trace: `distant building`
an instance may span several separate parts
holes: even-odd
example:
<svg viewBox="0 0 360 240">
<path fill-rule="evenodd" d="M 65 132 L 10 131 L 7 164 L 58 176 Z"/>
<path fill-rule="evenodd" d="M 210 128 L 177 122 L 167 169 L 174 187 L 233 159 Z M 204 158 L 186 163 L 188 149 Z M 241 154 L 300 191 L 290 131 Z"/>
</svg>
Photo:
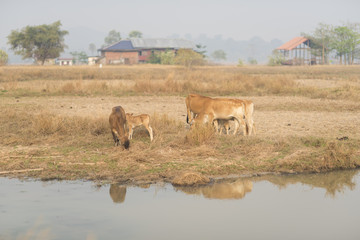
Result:
<svg viewBox="0 0 360 240">
<path fill-rule="evenodd" d="M 64 66 L 69 66 L 73 65 L 73 58 L 57 58 L 55 62 L 57 65 Z"/>
<path fill-rule="evenodd" d="M 151 39 L 133 38 L 135 39 L 122 40 L 116 43 L 106 47 L 98 50 L 101 52 L 101 56 L 100 63 L 107 64 L 133 64 L 144 63 L 148 61 L 152 53 L 170 50 L 175 52 L 179 49 L 190 49 L 194 50 L 196 46 L 192 41 L 181 39 Z"/>
<path fill-rule="evenodd" d="M 276 48 L 283 56 L 285 60 L 282 64 L 289 65 L 306 65 L 304 64 L 310 65 L 317 64 L 317 59 L 315 55 L 312 55 L 311 47 L 311 43 L 310 40 L 304 37 L 296 37 L 291 40 L 280 46 L 280 47 Z"/>
<path fill-rule="evenodd" d="M 98 56 L 89 56 L 88 59 L 88 65 L 93 65 L 97 64 L 98 61 L 100 57 Z"/>
</svg>

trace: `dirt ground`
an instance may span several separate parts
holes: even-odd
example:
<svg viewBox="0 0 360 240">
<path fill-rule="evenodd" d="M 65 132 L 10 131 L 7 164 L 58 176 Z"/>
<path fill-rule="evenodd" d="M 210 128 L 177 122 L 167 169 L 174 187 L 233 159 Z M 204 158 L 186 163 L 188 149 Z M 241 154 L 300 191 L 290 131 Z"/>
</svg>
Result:
<svg viewBox="0 0 360 240">
<path fill-rule="evenodd" d="M 318 136 L 334 138 L 346 136 L 353 139 L 360 139 L 360 133 L 359 129 L 360 121 L 360 108 L 358 104 L 350 101 L 340 100 L 327 100 L 311 99 L 303 97 L 246 97 L 254 102 L 255 107 L 254 118 L 258 135 L 274 137 L 295 136 Z M 184 122 L 184 130 L 188 127 L 186 123 L 186 113 L 185 98 L 176 96 L 141 96 L 119 97 L 84 97 L 64 96 L 66 97 L 26 98 L 28 97 L 16 98 L 3 98 L 1 103 L 6 105 L 19 104 L 29 105 L 34 108 L 38 108 L 58 115 L 90 117 L 91 116 L 108 117 L 113 106 L 121 105 L 127 112 L 137 114 L 146 113 L 151 114 L 166 114 L 171 118 Z"/>
</svg>

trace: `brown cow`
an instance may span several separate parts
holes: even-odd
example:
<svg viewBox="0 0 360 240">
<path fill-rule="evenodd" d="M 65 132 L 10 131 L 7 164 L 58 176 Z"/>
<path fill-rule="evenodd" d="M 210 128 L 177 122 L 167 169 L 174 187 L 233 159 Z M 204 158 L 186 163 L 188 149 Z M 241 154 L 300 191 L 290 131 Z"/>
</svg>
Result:
<svg viewBox="0 0 360 240">
<path fill-rule="evenodd" d="M 217 121 L 213 121 L 218 119 L 231 120 L 235 120 L 235 124 L 234 135 L 236 134 L 238 129 L 240 125 L 244 126 L 244 135 L 247 135 L 247 129 L 246 124 L 244 120 L 245 110 L 245 103 L 240 100 L 227 99 L 221 98 L 214 98 L 216 99 L 211 99 L 205 102 L 203 110 L 198 114 L 194 120 L 195 125 L 199 123 L 214 123 L 217 130 L 218 129 L 217 125 Z"/>
<path fill-rule="evenodd" d="M 196 94 L 190 94 L 186 97 L 185 101 L 187 109 L 187 123 L 191 123 L 196 114 L 198 114 L 203 111 L 205 105 L 207 101 L 214 99 L 212 98 Z"/>
<path fill-rule="evenodd" d="M 150 116 L 147 114 L 142 114 L 134 117 L 132 113 L 126 113 L 126 120 L 128 125 L 129 131 L 129 138 L 132 139 L 133 129 L 135 127 L 143 125 L 148 131 L 150 136 L 150 139 L 152 142 L 153 138 L 153 131 L 150 125 Z"/>
<path fill-rule="evenodd" d="M 193 114 L 198 118 L 195 122 L 205 122 L 209 121 L 214 123 L 216 129 L 218 132 L 218 122 L 214 121 L 219 119 L 228 120 L 235 120 L 235 129 L 234 133 L 235 135 L 240 124 L 245 127 L 246 135 L 251 135 L 253 130 L 255 134 L 255 128 L 253 118 L 254 105 L 252 101 L 248 100 L 244 100 L 228 98 L 212 98 L 195 94 L 189 94 L 185 100 L 187 109 L 187 122 L 192 123 Z M 221 111 L 227 108 L 233 108 L 237 103 L 239 106 L 244 105 L 242 110 L 243 114 L 242 118 L 241 116 L 235 117 L 230 115 L 222 116 Z M 212 109 L 215 105 L 217 109 Z M 247 120 L 245 123 L 243 119 Z M 218 103 L 215 102 L 218 101 Z"/>
<path fill-rule="evenodd" d="M 125 149 L 128 149 L 130 144 L 127 134 L 125 130 L 126 117 L 124 109 L 120 106 L 117 106 L 112 108 L 112 112 L 109 117 L 109 122 L 111 130 L 112 135 L 115 143 L 115 147 L 121 144 Z"/>
</svg>

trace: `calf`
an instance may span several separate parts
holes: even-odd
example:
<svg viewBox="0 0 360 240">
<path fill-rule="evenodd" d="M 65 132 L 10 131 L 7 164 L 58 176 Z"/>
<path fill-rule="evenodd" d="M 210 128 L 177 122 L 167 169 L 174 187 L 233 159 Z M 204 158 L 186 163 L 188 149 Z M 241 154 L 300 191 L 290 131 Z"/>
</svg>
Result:
<svg viewBox="0 0 360 240">
<path fill-rule="evenodd" d="M 133 129 L 135 127 L 143 125 L 148 131 L 150 136 L 150 139 L 152 142 L 153 138 L 153 131 L 149 123 L 150 121 L 150 116 L 147 114 L 142 114 L 134 117 L 132 113 L 128 113 L 127 112 L 126 117 L 127 124 L 129 128 L 129 138 L 132 139 Z"/>
<path fill-rule="evenodd" d="M 111 130 L 112 135 L 115 143 L 115 146 L 119 146 L 120 144 L 126 149 L 128 149 L 130 144 L 128 137 L 125 131 L 126 116 L 124 110 L 121 106 L 117 106 L 112 108 L 112 112 L 109 117 L 109 122 Z"/>
<path fill-rule="evenodd" d="M 222 129 L 225 129 L 227 135 L 229 135 L 230 125 L 230 120 L 218 119 L 214 121 L 214 123 L 215 127 L 218 131 L 220 135 L 222 133 Z"/>
</svg>

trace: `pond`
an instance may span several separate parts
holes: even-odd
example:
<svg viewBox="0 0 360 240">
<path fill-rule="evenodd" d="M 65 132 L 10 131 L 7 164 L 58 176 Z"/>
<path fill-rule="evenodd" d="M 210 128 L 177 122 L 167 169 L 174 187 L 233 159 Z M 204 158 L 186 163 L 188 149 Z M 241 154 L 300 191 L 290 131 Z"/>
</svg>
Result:
<svg viewBox="0 0 360 240">
<path fill-rule="evenodd" d="M 195 188 L 175 187 L 169 184 L 146 185 L 139 187 L 112 184 L 99 187 L 90 182 L 70 181 L 53 181 L 47 182 L 0 178 L 0 239 L 84 239 L 88 240 L 103 239 L 328 239 L 360 239 L 359 223 L 360 219 L 360 170 L 316 174 L 279 176 L 267 176 L 217 181 L 207 186 Z"/>
</svg>

